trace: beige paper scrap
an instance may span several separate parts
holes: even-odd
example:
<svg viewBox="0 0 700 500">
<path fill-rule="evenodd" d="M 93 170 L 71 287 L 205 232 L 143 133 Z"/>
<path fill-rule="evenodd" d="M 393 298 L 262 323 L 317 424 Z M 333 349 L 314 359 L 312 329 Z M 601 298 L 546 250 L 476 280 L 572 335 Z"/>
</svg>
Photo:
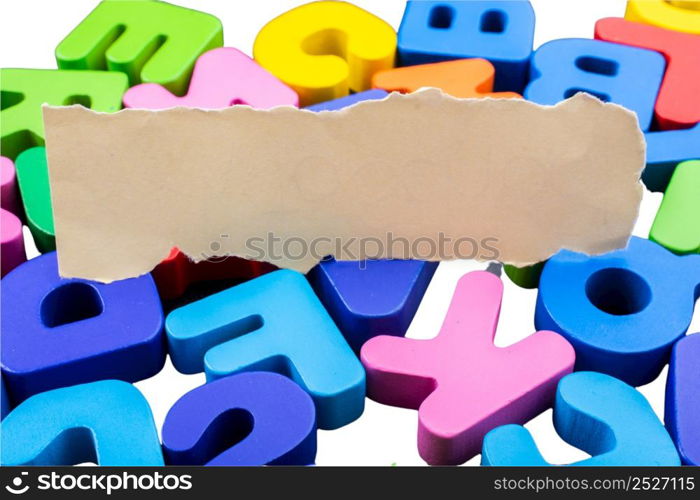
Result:
<svg viewBox="0 0 700 500">
<path fill-rule="evenodd" d="M 360 258 L 420 258 L 428 260 L 472 258 L 524 265 L 544 260 L 563 248 L 595 255 L 625 246 L 637 216 L 642 190 L 639 180 L 645 157 L 644 141 L 634 113 L 581 93 L 555 106 L 542 106 L 519 99 L 456 99 L 432 88 L 407 95 L 393 94 L 380 101 L 365 101 L 339 111 L 315 113 L 286 106 L 265 111 L 238 105 L 218 111 L 181 108 L 157 111 L 128 109 L 112 114 L 97 113 L 79 106 L 43 108 L 60 274 L 106 282 L 146 274 L 176 246 L 197 262 L 218 255 L 236 255 L 306 272 L 325 254 L 348 261 Z"/>
</svg>

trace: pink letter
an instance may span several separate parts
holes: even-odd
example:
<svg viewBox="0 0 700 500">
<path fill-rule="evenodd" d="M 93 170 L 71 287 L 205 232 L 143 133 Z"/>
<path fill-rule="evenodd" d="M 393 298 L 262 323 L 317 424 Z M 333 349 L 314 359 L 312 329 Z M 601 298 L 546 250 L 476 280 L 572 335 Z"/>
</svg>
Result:
<svg viewBox="0 0 700 500">
<path fill-rule="evenodd" d="M 363 345 L 360 357 L 367 371 L 367 391 L 369 397 L 381 403 L 419 410 L 418 447 L 421 455 L 429 464 L 455 464 L 462 463 L 480 452 L 483 437 L 491 428 L 510 423 L 524 423 L 552 405 L 558 380 L 572 371 L 575 355 L 572 347 L 564 338 L 551 331 L 539 331 L 524 340 L 505 348 L 497 348 L 493 344 L 500 308 L 503 286 L 499 278 L 489 272 L 479 271 L 467 274 L 460 279 L 439 335 L 434 339 L 420 340 L 389 336 L 377 336 Z"/>
<path fill-rule="evenodd" d="M 181 97 L 175 96 L 161 85 L 150 83 L 137 85 L 129 89 L 123 96 L 124 107 L 131 108 L 160 109 L 181 106 L 212 109 L 228 107 L 237 104 L 246 104 L 256 108 L 267 108 L 283 105 L 298 106 L 298 97 L 295 92 L 245 54 L 234 48 L 217 48 L 202 54 L 196 62 L 187 95 Z"/>
</svg>

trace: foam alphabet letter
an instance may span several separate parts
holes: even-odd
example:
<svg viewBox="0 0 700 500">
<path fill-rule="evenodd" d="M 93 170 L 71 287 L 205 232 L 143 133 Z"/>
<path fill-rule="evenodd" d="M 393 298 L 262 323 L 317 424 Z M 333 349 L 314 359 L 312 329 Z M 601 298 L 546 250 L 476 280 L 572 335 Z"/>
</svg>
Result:
<svg viewBox="0 0 700 500">
<path fill-rule="evenodd" d="M 53 466 L 74 465 L 85 462 L 92 462 L 102 466 L 163 466 L 163 459 L 159 439 L 149 404 L 137 388 L 126 382 L 115 380 L 104 380 L 86 384 L 56 389 L 38 394 L 26 400 L 11 412 L 2 422 L 2 435 L 1 460 L 3 466 Z"/>
<path fill-rule="evenodd" d="M 700 401 L 698 397 L 700 393 L 700 334 L 696 333 L 683 338 L 676 343 L 672 352 L 667 382 L 665 404 L 665 422 L 671 436 L 675 443 L 684 464 L 700 466 Z"/>
<path fill-rule="evenodd" d="M 30 69 L 0 69 L 0 87 L 2 91 L 3 107 L 1 114 L 1 146 L 4 155 L 13 159 L 25 149 L 44 144 L 43 120 L 41 106 L 45 103 L 58 106 L 62 105 L 81 104 L 96 111 L 109 112 L 118 111 L 121 107 L 121 98 L 128 86 L 128 80 L 124 74 L 99 71 L 73 71 Z"/>
<path fill-rule="evenodd" d="M 398 34 L 398 48 L 400 64 L 404 66 L 467 58 L 485 58 L 495 66 L 495 91 L 521 92 L 527 81 L 528 65 L 532 50 L 535 24 L 535 14 L 528 0 L 502 2 L 484 1 L 408 1 Z"/>
<path fill-rule="evenodd" d="M 362 262 L 329 260 L 323 261 L 307 275 L 315 291 L 353 349 L 357 352 L 368 339 L 382 333 L 390 332 L 396 335 L 404 335 L 408 328 L 437 267 L 437 263 L 411 260 L 370 260 Z"/>
<path fill-rule="evenodd" d="M 130 85 L 153 82 L 160 84 L 177 94 L 184 93 L 196 60 L 203 52 L 223 45 L 223 29 L 220 21 L 215 17 L 205 13 L 158 1 L 140 0 L 130 1 L 104 0 L 69 34 L 60 42 L 55 51 L 58 67 L 62 69 L 92 69 L 127 73 Z"/>
<path fill-rule="evenodd" d="M 420 340 L 389 336 L 374 337 L 362 346 L 361 359 L 367 371 L 368 396 L 379 403 L 419 410 L 418 445 L 420 456 L 430 464 L 458 464 L 479 453 L 483 436 L 493 427 L 508 423 L 523 423 L 551 406 L 558 380 L 573 369 L 574 351 L 564 338 L 551 331 L 540 331 L 507 348 L 496 348 L 493 343 L 500 307 L 503 285 L 499 278 L 489 272 L 479 271 L 467 274 L 460 279 L 442 327 L 437 337 L 430 340 Z"/>
<path fill-rule="evenodd" d="M 650 231 L 649 238 L 677 254 L 700 253 L 700 160 L 682 162 L 678 165 L 669 184 Z"/>
<path fill-rule="evenodd" d="M 208 381 L 244 371 L 272 371 L 287 375 L 309 393 L 315 402 L 319 428 L 332 429 L 343 426 L 359 417 L 364 407 L 365 375 L 361 365 L 303 275 L 290 270 L 278 270 L 174 310 L 165 319 L 171 359 L 178 370 L 184 373 L 195 373 L 205 369 Z"/>
<path fill-rule="evenodd" d="M 31 232 L 38 250 L 45 253 L 55 250 L 55 236 L 46 151 L 44 145 L 25 150 L 18 156 L 16 161 L 17 177 L 26 216 L 27 224 Z"/>
<path fill-rule="evenodd" d="M 375 72 L 393 67 L 396 47 L 396 34 L 389 24 L 362 9 L 346 2 L 318 1 L 295 8 L 277 17 L 264 26 L 257 36 L 254 45 L 254 58 L 258 63 L 295 90 L 299 96 L 301 107 L 345 96 L 351 92 L 360 92 L 370 88 L 372 76 Z"/>
<path fill-rule="evenodd" d="M 254 466 L 263 465 L 306 465 L 313 464 L 316 452 L 316 428 L 314 403 L 309 395 L 294 382 L 279 374 L 267 372 L 249 372 L 222 378 L 196 388 L 179 399 L 167 414 L 162 431 L 164 452 L 168 465 Z"/>
<path fill-rule="evenodd" d="M 639 22 L 656 26 L 666 29 L 700 35 L 700 13 L 697 9 L 698 4 L 697 0 L 670 1 L 664 0 L 628 0 L 625 14 L 625 18 L 630 21 Z"/>
<path fill-rule="evenodd" d="M 671 466 L 680 465 L 678 454 L 667 432 L 644 396 L 632 387 L 610 376 L 594 372 L 576 372 L 561 379 L 557 388 L 553 419 L 556 431 L 565 441 L 589 453 L 592 457 L 571 465 L 584 466 Z M 547 466 L 551 465 L 542 457 L 529 431 L 519 425 L 506 425 L 493 430 L 485 436 L 482 452 L 482 464 L 496 466 Z"/>
<path fill-rule="evenodd" d="M 22 223 L 19 217 L 22 213 L 17 188 L 15 166 L 10 158 L 0 157 L 2 188 L 0 198 L 2 205 L 0 212 L 1 221 L 0 228 L 0 275 L 3 276 L 26 260 L 26 256 L 22 228 Z"/>
<path fill-rule="evenodd" d="M 197 107 L 207 109 L 223 108 L 237 104 L 247 104 L 256 108 L 268 108 L 285 105 L 298 106 L 298 98 L 296 93 L 246 55 L 235 48 L 216 48 L 201 55 L 196 62 L 187 94 L 182 97 L 175 96 L 163 86 L 153 83 L 144 83 L 131 88 L 126 93 L 123 99 L 124 107 L 131 108 L 160 109 L 179 106 Z"/>
<path fill-rule="evenodd" d="M 379 72 L 375 74 L 372 81 L 373 87 L 383 89 L 389 92 L 394 91 L 406 93 L 415 91 L 422 87 L 436 87 L 455 97 L 461 98 L 480 97 L 487 96 L 497 98 L 520 98 L 519 94 L 512 92 L 493 92 L 494 68 L 490 62 L 484 59 L 463 59 L 459 60 L 396 68 Z"/>
<path fill-rule="evenodd" d="M 2 208 L 0 211 L 1 226 L 0 231 L 0 273 L 2 277 L 21 264 L 26 261 L 26 256 L 21 221 L 16 215 Z"/>
<path fill-rule="evenodd" d="M 2 156 L 0 159 L 0 168 L 1 190 L 0 198 L 1 208 L 6 210 L 18 216 L 22 214 L 17 183 L 15 165 L 9 158 Z"/>
<path fill-rule="evenodd" d="M 637 113 L 640 128 L 645 131 L 651 126 L 654 105 L 665 70 L 665 61 L 662 55 L 653 51 L 596 40 L 582 39 L 560 39 L 545 43 L 534 52 L 531 62 L 531 80 L 524 92 L 524 97 L 540 104 L 548 104 L 552 105 L 581 91 L 594 95 L 604 101 L 617 103 Z"/>
<path fill-rule="evenodd" d="M 617 18 L 606 18 L 595 22 L 595 39 L 658 51 L 665 56 L 667 66 L 655 106 L 655 117 L 660 128 L 665 129 L 687 128 L 700 122 L 700 36 L 677 32 Z"/>
<path fill-rule="evenodd" d="M 2 284 L 2 370 L 12 402 L 16 404 L 34 394 L 51 389 L 104 379 L 121 379 L 131 382 L 145 379 L 159 372 L 166 360 L 162 333 L 163 313 L 156 288 L 150 275 L 104 284 L 77 279 L 59 278 L 55 253 L 48 253 L 25 262 L 4 278 Z"/>
<path fill-rule="evenodd" d="M 666 363 L 672 346 L 687 330 L 691 322 L 697 287 L 700 283 L 700 255 L 678 257 L 654 242 L 632 236 L 627 248 L 594 257 L 569 251 L 561 251 L 547 261 L 540 278 L 534 325 L 539 329 L 546 328 L 559 332 L 570 341 L 576 351 L 576 370 L 591 370 L 611 375 L 633 386 L 640 386 L 655 379 Z"/>
</svg>

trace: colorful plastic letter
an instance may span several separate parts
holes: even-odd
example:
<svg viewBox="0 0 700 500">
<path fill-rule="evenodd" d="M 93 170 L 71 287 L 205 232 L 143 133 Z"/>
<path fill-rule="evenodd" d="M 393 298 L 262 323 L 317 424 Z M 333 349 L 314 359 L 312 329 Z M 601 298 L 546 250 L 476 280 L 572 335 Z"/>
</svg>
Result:
<svg viewBox="0 0 700 500">
<path fill-rule="evenodd" d="M 556 431 L 565 441 L 590 454 L 591 458 L 572 464 L 579 466 L 671 466 L 680 465 L 678 454 L 667 432 L 644 396 L 632 387 L 610 376 L 594 372 L 576 372 L 561 379 L 557 388 L 553 419 Z M 551 466 L 541 455 L 529 431 L 518 425 L 506 425 L 495 429 L 488 433 L 484 439 L 481 464 L 495 466 Z"/>
<path fill-rule="evenodd" d="M 483 436 L 493 427 L 508 423 L 523 423 L 551 406 L 558 380 L 573 369 L 574 351 L 565 339 L 554 332 L 540 331 L 507 348 L 496 348 L 493 343 L 500 308 L 503 286 L 499 278 L 489 272 L 478 271 L 467 274 L 460 279 L 442 327 L 437 337 L 430 340 L 409 339 L 391 336 L 380 336 L 370 339 L 361 349 L 361 359 L 367 371 L 367 389 L 369 397 L 381 403 L 419 410 L 418 447 L 421 457 L 430 464 L 458 464 L 479 453 Z"/>
<path fill-rule="evenodd" d="M 17 183 L 15 165 L 8 157 L 0 156 L 0 171 L 1 189 L 0 198 L 1 208 L 6 210 L 18 216 L 22 215 L 21 205 Z"/>
<path fill-rule="evenodd" d="M 165 319 L 171 359 L 178 370 L 184 373 L 196 373 L 205 369 L 208 381 L 243 371 L 272 371 L 287 375 L 309 393 L 315 402 L 319 427 L 325 429 L 338 428 L 358 418 L 364 409 L 365 375 L 361 365 L 303 275 L 289 270 L 278 270 L 174 310 Z"/>
<path fill-rule="evenodd" d="M 187 94 L 182 97 L 178 97 L 159 84 L 145 83 L 130 88 L 123 97 L 124 108 L 160 109 L 179 106 L 195 107 L 208 109 L 223 108 L 238 104 L 246 104 L 256 108 L 268 108 L 285 105 L 298 106 L 298 97 L 295 92 L 245 54 L 234 48 L 217 48 L 200 55 L 195 65 Z"/>
<path fill-rule="evenodd" d="M 0 69 L 0 88 L 2 92 L 3 108 L 1 114 L 1 146 L 4 155 L 13 159 L 25 149 L 44 144 L 43 120 L 41 106 L 45 103 L 58 106 L 62 105 L 81 104 L 96 111 L 109 112 L 121 109 L 121 98 L 128 85 L 128 80 L 124 74 L 99 71 L 73 71 L 30 69 Z"/>
<path fill-rule="evenodd" d="M 519 94 L 512 92 L 492 92 L 494 79 L 494 67 L 490 62 L 484 59 L 463 59 L 450 61 L 396 68 L 379 72 L 374 75 L 372 82 L 373 87 L 383 89 L 389 92 L 394 91 L 405 93 L 413 92 L 422 87 L 436 87 L 453 96 L 459 98 L 482 97 L 487 96 L 497 98 L 520 98 Z"/>
<path fill-rule="evenodd" d="M 666 29 L 700 35 L 700 13 L 697 6 L 700 2 L 696 0 L 687 0 L 670 2 L 666 0 L 628 0 L 625 16 L 627 20 L 653 25 Z"/>
<path fill-rule="evenodd" d="M 167 414 L 162 430 L 164 454 L 168 465 L 256 466 L 263 465 L 313 465 L 316 453 L 316 427 L 314 403 L 309 395 L 294 382 L 279 374 L 267 372 L 248 372 L 223 378 L 193 389 L 176 402 Z"/>
<path fill-rule="evenodd" d="M 483 58 L 489 60 L 496 68 L 495 91 L 511 91 L 521 93 L 527 81 L 528 65 L 532 50 L 534 35 L 535 15 L 529 1 L 524 0 L 498 1 L 408 1 L 398 34 L 398 49 L 400 64 L 404 66 L 467 58 Z"/>
<path fill-rule="evenodd" d="M 654 242 L 632 236 L 627 248 L 592 257 L 569 251 L 561 251 L 548 260 L 541 275 L 534 323 L 538 329 L 549 329 L 559 332 L 570 341 L 576 351 L 576 370 L 590 370 L 609 374 L 634 386 L 640 386 L 655 379 L 666 363 L 672 346 L 688 329 L 692 316 L 697 287 L 700 283 L 700 255 L 679 257 Z"/>
<path fill-rule="evenodd" d="M 16 404 L 34 394 L 51 389 L 103 379 L 119 379 L 131 382 L 147 378 L 159 372 L 166 360 L 162 332 L 163 314 L 156 288 L 150 275 L 104 284 L 77 279 L 63 279 L 58 276 L 56 253 L 48 253 L 28 261 L 2 279 L 2 369 L 12 402 Z"/>
<path fill-rule="evenodd" d="M 655 117 L 660 129 L 683 129 L 694 125 L 700 121 L 700 36 L 677 32 L 619 18 L 606 18 L 595 22 L 595 38 L 600 40 L 654 50 L 664 55 L 667 65 L 655 106 Z"/>
<path fill-rule="evenodd" d="M 380 100 L 387 96 L 388 92 L 378 89 L 372 89 L 343 97 L 329 101 L 319 103 L 305 108 L 306 109 L 317 112 L 322 111 L 335 111 L 352 105 L 358 102 L 369 100 Z"/>
<path fill-rule="evenodd" d="M 196 263 L 190 259 L 176 248 L 173 248 L 168 257 L 159 263 L 151 272 L 161 297 L 164 301 L 170 301 L 183 295 L 189 286 L 198 282 L 225 280 L 247 280 L 261 275 L 276 269 L 273 265 L 263 262 L 248 260 L 236 257 L 227 257 L 204 260 Z"/>
<path fill-rule="evenodd" d="M 57 46 L 55 53 L 59 69 L 92 69 L 127 73 L 130 85 L 141 83 L 159 83 L 178 95 L 185 92 L 196 59 L 203 53 L 223 44 L 223 29 L 220 21 L 212 15 L 159 1 L 139 0 L 134 1 L 104 0 Z"/>
<path fill-rule="evenodd" d="M 55 237 L 47 160 L 45 146 L 40 146 L 25 150 L 17 157 L 16 164 L 18 182 L 26 215 L 27 224 L 31 231 L 38 250 L 44 253 L 55 250 Z"/>
<path fill-rule="evenodd" d="M 666 389 L 665 424 L 675 443 L 684 464 L 700 466 L 700 410 L 700 355 L 700 334 L 696 333 L 683 338 L 677 342 L 672 351 Z"/>
<path fill-rule="evenodd" d="M 682 162 L 678 165 L 669 184 L 650 231 L 649 238 L 677 254 L 700 253 L 700 160 Z"/>
<path fill-rule="evenodd" d="M 26 260 L 26 256 L 22 228 L 22 223 L 19 217 L 22 213 L 17 187 L 15 167 L 11 159 L 4 157 L 0 157 L 1 179 L 2 190 L 0 196 L 2 207 L 0 211 L 1 222 L 0 229 L 0 275 L 3 276 Z"/>
<path fill-rule="evenodd" d="M 22 223 L 16 215 L 4 209 L 0 209 L 1 226 L 0 231 L 0 275 L 3 277 L 26 260 L 26 256 L 22 228 Z"/>
<path fill-rule="evenodd" d="M 163 466 L 163 458 L 156 428 L 149 404 L 137 388 L 128 383 L 117 380 L 104 380 L 86 384 L 56 389 L 33 396 L 14 409 L 2 422 L 2 445 L 1 450 L 3 466 L 53 466 L 72 465 L 89 462 L 104 466 Z"/>
<path fill-rule="evenodd" d="M 427 262 L 412 260 L 335 261 L 334 259 L 322 262 L 310 271 L 308 277 L 315 291 L 352 348 L 357 352 L 368 339 L 380 334 L 389 332 L 399 336 L 405 335 L 434 273 L 437 267 L 437 262 Z"/>
<path fill-rule="evenodd" d="M 396 47 L 396 34 L 390 25 L 366 11 L 349 3 L 332 1 L 317 1 L 295 8 L 277 17 L 264 26 L 257 36 L 254 46 L 254 57 L 257 62 L 296 91 L 299 96 L 301 107 L 345 96 L 351 92 L 359 92 L 370 88 L 372 75 L 376 72 L 393 67 Z"/>
<path fill-rule="evenodd" d="M 524 98 L 542 104 L 554 104 L 581 91 L 590 93 L 604 101 L 617 103 L 637 113 L 641 130 L 647 130 L 651 125 L 654 105 L 665 70 L 665 61 L 662 55 L 653 51 L 596 40 L 582 39 L 560 39 L 545 43 L 534 52 L 531 62 L 531 80 L 524 92 Z"/>
<path fill-rule="evenodd" d="M 686 160 L 700 158 L 700 123 L 689 129 L 646 132 L 645 136 L 647 147 L 646 167 L 643 173 L 642 178 L 647 188 L 652 191 L 664 192 L 677 165 Z"/>
</svg>

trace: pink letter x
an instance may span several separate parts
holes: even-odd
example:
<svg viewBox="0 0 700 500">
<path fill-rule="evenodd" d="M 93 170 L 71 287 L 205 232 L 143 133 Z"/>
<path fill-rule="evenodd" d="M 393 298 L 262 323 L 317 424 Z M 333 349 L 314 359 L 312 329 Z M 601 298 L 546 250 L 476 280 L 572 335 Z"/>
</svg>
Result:
<svg viewBox="0 0 700 500">
<path fill-rule="evenodd" d="M 381 403 L 419 410 L 418 446 L 420 455 L 430 464 L 460 464 L 479 453 L 484 435 L 496 426 L 513 423 L 523 424 L 552 405 L 558 380 L 572 371 L 575 355 L 572 346 L 554 331 L 540 331 L 511 346 L 500 348 L 493 345 L 500 309 L 503 287 L 501 280 L 490 272 L 478 271 L 464 275 L 459 281 L 441 330 L 435 339 L 420 340 L 391 336 L 377 336 L 365 343 L 361 350 L 361 358 L 367 372 L 367 391 L 370 398 Z"/>
</svg>

